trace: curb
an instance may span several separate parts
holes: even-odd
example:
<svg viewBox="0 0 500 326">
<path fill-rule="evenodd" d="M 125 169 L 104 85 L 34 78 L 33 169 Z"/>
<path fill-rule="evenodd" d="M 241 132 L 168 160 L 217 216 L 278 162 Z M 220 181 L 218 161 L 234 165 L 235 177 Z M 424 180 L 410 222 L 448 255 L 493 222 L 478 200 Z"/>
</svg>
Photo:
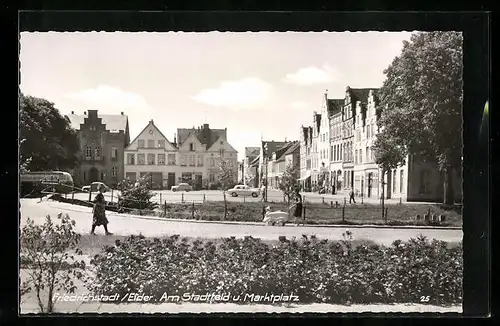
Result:
<svg viewBox="0 0 500 326">
<path fill-rule="evenodd" d="M 312 227 L 329 228 L 343 228 L 350 229 L 348 228 L 357 229 L 367 228 L 390 229 L 414 229 L 437 230 L 462 230 L 462 227 L 448 226 L 425 226 L 403 225 L 397 225 L 393 226 L 389 225 L 383 225 L 367 224 L 363 225 L 337 224 L 308 224 L 296 226 L 291 223 L 282 227 L 304 227 L 308 228 Z M 150 216 L 144 216 L 128 214 L 122 214 L 113 212 L 108 215 L 115 216 L 139 219 L 163 221 L 166 222 L 170 221 L 174 222 L 195 223 L 222 224 L 263 226 L 266 227 L 268 226 L 262 222 L 229 221 L 213 221 L 203 220 L 181 219 L 166 218 Z"/>
</svg>

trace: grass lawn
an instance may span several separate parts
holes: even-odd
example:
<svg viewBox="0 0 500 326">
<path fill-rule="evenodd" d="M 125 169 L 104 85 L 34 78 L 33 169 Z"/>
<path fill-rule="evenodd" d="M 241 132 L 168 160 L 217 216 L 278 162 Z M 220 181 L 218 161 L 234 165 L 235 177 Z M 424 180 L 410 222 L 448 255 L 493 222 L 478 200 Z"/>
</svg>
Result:
<svg viewBox="0 0 500 326">
<path fill-rule="evenodd" d="M 386 205 L 387 213 L 387 225 L 421 225 L 462 226 L 462 216 L 461 209 L 444 207 L 438 204 L 410 204 L 406 203 Z M 370 204 L 347 204 L 344 209 L 340 206 L 335 208 L 325 204 L 305 204 L 305 224 L 343 224 L 347 225 L 362 224 L 368 224 L 381 225 L 386 224 L 382 217 L 382 209 L 380 205 Z M 168 218 L 193 219 L 212 220 L 212 221 L 221 220 L 224 214 L 224 202 L 207 202 L 205 203 L 189 203 L 167 204 L 166 210 L 162 209 L 156 211 L 156 215 Z M 260 222 L 263 216 L 262 211 L 264 206 L 270 206 L 272 211 L 279 210 L 286 211 L 287 206 L 281 203 L 240 203 L 228 202 L 228 215 L 226 221 L 245 221 Z M 423 216 L 429 212 L 438 216 L 442 214 L 446 216 L 445 222 L 436 223 L 423 221 Z M 417 215 L 421 215 L 421 221 L 416 220 Z"/>
</svg>

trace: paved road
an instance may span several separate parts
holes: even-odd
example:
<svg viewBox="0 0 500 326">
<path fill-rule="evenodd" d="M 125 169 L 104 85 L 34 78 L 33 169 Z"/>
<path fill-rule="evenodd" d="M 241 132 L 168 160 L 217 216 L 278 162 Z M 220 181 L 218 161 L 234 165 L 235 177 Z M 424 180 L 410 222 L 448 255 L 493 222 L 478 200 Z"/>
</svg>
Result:
<svg viewBox="0 0 500 326">
<path fill-rule="evenodd" d="M 184 202 L 223 201 L 223 193 L 219 190 L 208 190 L 185 192 L 173 192 L 169 190 L 163 190 L 159 191 L 155 191 L 155 196 L 151 199 L 157 202 L 162 202 L 166 201 L 169 203 Z M 324 201 L 328 203 L 337 201 L 342 204 L 345 198 L 349 199 L 347 192 L 342 192 L 335 195 L 328 194 L 306 193 L 302 193 L 304 201 L 314 203 L 320 203 Z M 283 194 L 280 190 L 270 189 L 268 191 L 268 201 L 273 202 L 284 202 Z M 261 197 L 255 198 L 250 196 L 242 197 L 243 196 L 236 197 L 226 196 L 227 200 L 231 202 L 261 202 Z M 109 192 L 105 193 L 106 200 L 115 202 L 117 199 L 118 191 L 113 191 L 113 195 Z M 74 194 L 74 198 L 82 200 L 88 200 L 89 195 L 84 193 Z M 363 203 L 379 204 L 379 200 L 375 198 L 363 198 Z M 387 204 L 392 204 L 399 203 L 399 198 L 395 198 L 386 201 Z M 361 202 L 361 198 L 357 198 L 357 202 Z M 93 193 L 92 198 L 96 197 Z"/>
<path fill-rule="evenodd" d="M 110 231 L 118 235 L 142 234 L 146 236 L 158 237 L 176 234 L 192 237 L 215 238 L 235 236 L 236 237 L 252 236 L 267 240 L 277 240 L 279 236 L 294 237 L 298 238 L 305 234 L 315 234 L 318 238 L 335 239 L 342 239 L 342 233 L 346 232 L 344 227 L 285 226 L 285 227 L 261 225 L 208 223 L 193 221 L 175 221 L 158 218 L 149 218 L 108 212 L 107 216 L 110 223 Z M 54 219 L 58 213 L 68 213 L 76 222 L 76 232 L 81 233 L 89 233 L 92 221 L 91 208 L 51 201 L 40 201 L 36 199 L 21 199 L 22 226 L 24 225 L 27 217 L 31 217 L 37 224 L 43 224 L 46 215 L 50 214 Z M 368 239 L 384 244 L 389 244 L 398 239 L 405 241 L 421 234 L 431 238 L 453 242 L 462 241 L 463 234 L 461 230 L 415 229 L 351 228 L 354 239 Z M 96 232 L 103 233 L 102 228 Z"/>
</svg>

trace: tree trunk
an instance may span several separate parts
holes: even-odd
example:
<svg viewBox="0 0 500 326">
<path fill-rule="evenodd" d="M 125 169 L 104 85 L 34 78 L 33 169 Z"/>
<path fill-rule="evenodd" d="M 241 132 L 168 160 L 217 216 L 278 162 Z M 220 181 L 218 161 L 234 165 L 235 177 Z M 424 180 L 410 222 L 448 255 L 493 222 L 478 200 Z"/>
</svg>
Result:
<svg viewBox="0 0 500 326">
<path fill-rule="evenodd" d="M 451 168 L 445 168 L 444 173 L 444 190 L 443 203 L 446 205 L 453 205 L 454 203 L 454 199 L 453 178 L 453 169 Z"/>
<path fill-rule="evenodd" d="M 224 220 L 226 219 L 227 215 L 227 206 L 226 193 L 227 192 L 223 191 L 224 203 Z"/>
<path fill-rule="evenodd" d="M 385 221 L 385 206 L 384 208 L 385 200 L 385 184 L 384 179 L 385 175 L 385 171 L 382 171 L 381 176 L 382 193 L 381 197 L 382 215 L 383 220 Z"/>
</svg>

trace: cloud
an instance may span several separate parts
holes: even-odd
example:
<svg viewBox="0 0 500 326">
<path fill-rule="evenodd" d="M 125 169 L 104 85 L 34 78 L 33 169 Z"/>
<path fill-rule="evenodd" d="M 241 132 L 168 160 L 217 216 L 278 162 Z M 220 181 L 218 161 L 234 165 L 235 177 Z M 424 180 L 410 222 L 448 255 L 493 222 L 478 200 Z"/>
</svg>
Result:
<svg viewBox="0 0 500 326">
<path fill-rule="evenodd" d="M 220 86 L 216 88 L 206 89 L 202 90 L 192 98 L 196 101 L 218 107 L 243 108 L 248 108 L 258 106 L 263 104 L 271 97 L 273 86 L 270 84 L 256 77 L 248 77 L 238 80 L 221 82 Z"/>
<path fill-rule="evenodd" d="M 327 83 L 335 81 L 339 79 L 339 73 L 332 67 L 328 65 L 324 65 L 321 69 L 314 66 L 310 66 L 306 67 L 300 69 L 295 72 L 287 74 L 283 79 L 285 82 L 289 83 L 303 86 L 307 86 L 315 84 L 320 84 Z"/>
<path fill-rule="evenodd" d="M 104 85 L 98 85 L 97 87 L 83 90 L 74 93 L 68 94 L 65 97 L 73 100 L 80 101 L 97 109 L 103 110 L 124 109 L 128 109 L 139 108 L 144 109 L 148 107 L 146 100 L 141 96 L 132 92 L 128 92 L 112 86 Z"/>
</svg>

